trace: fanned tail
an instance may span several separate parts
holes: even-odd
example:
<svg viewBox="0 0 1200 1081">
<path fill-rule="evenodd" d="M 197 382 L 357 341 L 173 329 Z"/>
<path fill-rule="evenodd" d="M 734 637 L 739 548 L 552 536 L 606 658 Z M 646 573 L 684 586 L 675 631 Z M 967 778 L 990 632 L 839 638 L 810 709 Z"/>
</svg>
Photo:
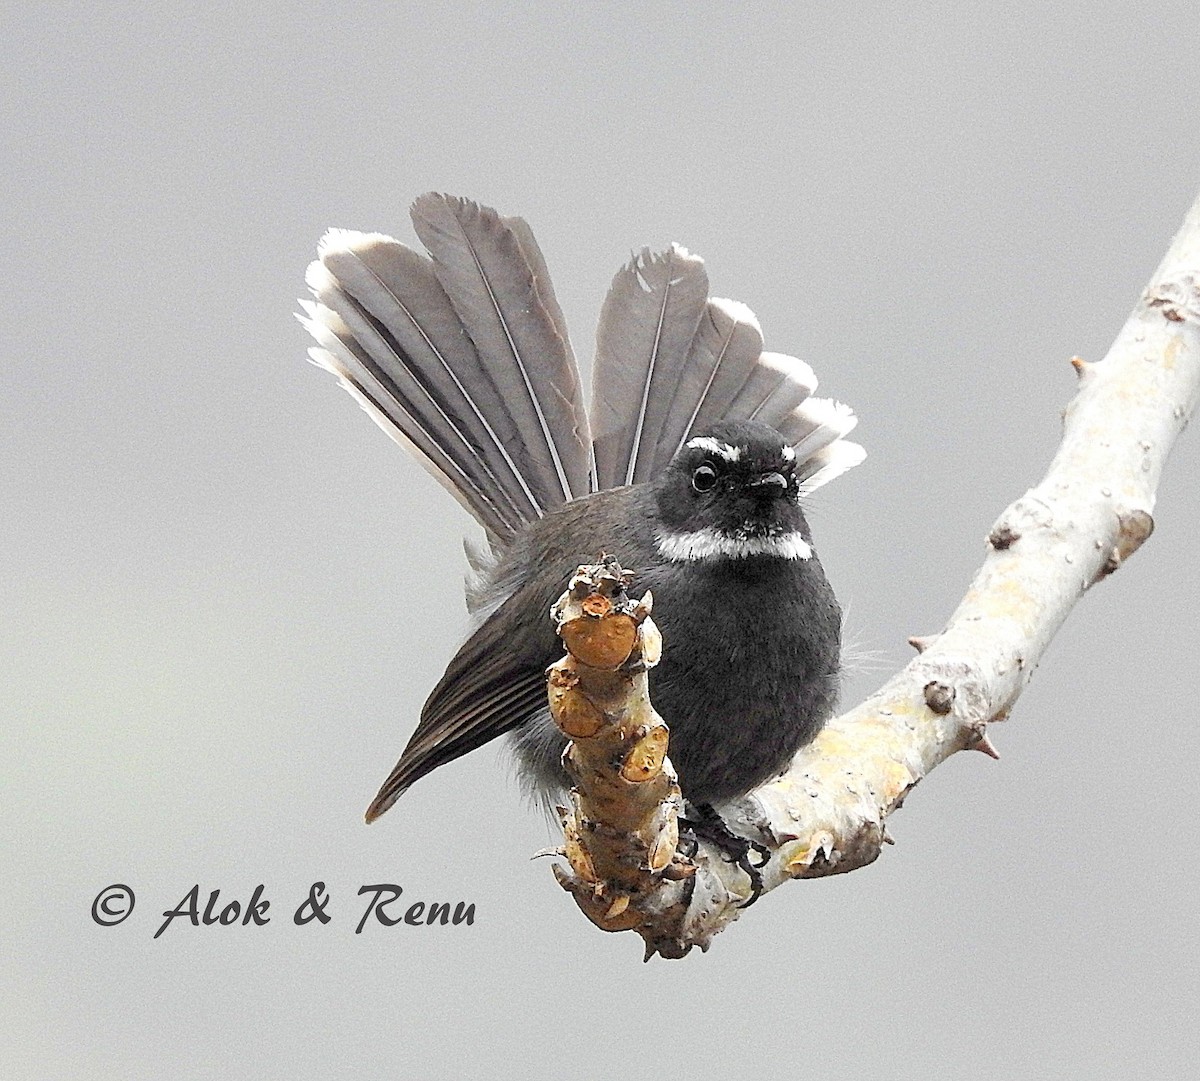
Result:
<svg viewBox="0 0 1200 1081">
<path fill-rule="evenodd" d="M 526 523 L 590 488 L 590 440 L 575 363 L 541 253 L 526 222 L 450 197 L 426 195 L 414 204 L 414 220 L 434 255 L 434 260 L 387 236 L 330 229 L 306 277 L 317 303 L 305 303 L 301 320 L 320 345 L 309 353 L 316 363 L 333 371 L 383 429 L 413 452 L 484 527 L 491 539 L 503 543 Z"/>
</svg>

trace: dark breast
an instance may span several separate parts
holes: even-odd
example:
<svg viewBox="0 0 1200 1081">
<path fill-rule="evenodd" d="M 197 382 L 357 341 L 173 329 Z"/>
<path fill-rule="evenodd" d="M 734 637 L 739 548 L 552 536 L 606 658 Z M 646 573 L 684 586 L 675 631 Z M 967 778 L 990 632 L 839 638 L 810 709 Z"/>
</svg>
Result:
<svg viewBox="0 0 1200 1081">
<path fill-rule="evenodd" d="M 841 614 L 818 562 L 756 557 L 663 567 L 654 615 L 663 632 L 665 647 L 662 663 L 651 674 L 652 701 L 671 727 L 670 756 L 680 774 L 683 791 L 695 801 L 711 802 L 734 798 L 782 771 L 800 747 L 812 739 L 831 713 L 837 697 Z"/>
<path fill-rule="evenodd" d="M 537 663 L 543 668 L 562 654 L 546 612 L 578 564 L 610 553 L 635 574 L 631 592 L 639 596 L 648 589 L 654 593 L 654 616 L 664 636 L 664 658 L 650 673 L 651 700 L 671 729 L 669 752 L 685 796 L 698 804 L 735 798 L 783 770 L 799 748 L 812 739 L 831 712 L 836 701 L 840 647 L 840 612 L 817 559 L 787 560 L 770 557 L 685 563 L 666 562 L 654 544 L 656 521 L 650 491 L 641 486 L 602 493 L 563 507 L 525 532 L 497 568 L 496 586 L 525 594 L 525 608 L 542 624 L 527 629 L 537 637 Z M 558 760 L 565 742 L 543 713 L 516 732 L 517 754 L 538 786 L 567 783 Z"/>
</svg>

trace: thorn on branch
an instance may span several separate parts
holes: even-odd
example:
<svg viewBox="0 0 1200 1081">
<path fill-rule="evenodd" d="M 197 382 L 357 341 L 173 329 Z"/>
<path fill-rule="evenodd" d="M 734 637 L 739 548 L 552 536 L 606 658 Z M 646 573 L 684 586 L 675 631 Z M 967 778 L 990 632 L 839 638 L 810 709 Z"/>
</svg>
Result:
<svg viewBox="0 0 1200 1081">
<path fill-rule="evenodd" d="M 968 749 L 977 750 L 998 761 L 1000 760 L 1000 754 L 988 735 L 985 731 L 980 731 L 978 739 L 970 745 Z"/>
<path fill-rule="evenodd" d="M 1094 375 L 1094 365 L 1086 361 L 1077 355 L 1070 358 L 1070 362 L 1074 369 L 1081 383 Z"/>
</svg>

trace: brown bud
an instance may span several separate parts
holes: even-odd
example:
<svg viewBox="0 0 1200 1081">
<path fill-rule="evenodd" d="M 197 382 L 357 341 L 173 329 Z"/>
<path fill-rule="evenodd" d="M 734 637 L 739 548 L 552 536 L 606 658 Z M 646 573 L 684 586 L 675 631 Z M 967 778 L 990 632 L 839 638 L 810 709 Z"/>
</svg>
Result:
<svg viewBox="0 0 1200 1081">
<path fill-rule="evenodd" d="M 613 606 L 611 601 L 608 597 L 594 592 L 583 601 L 581 607 L 585 614 L 594 618 L 598 618 L 606 615 L 612 611 Z"/>
<path fill-rule="evenodd" d="M 595 668 L 616 669 L 628 659 L 636 643 L 637 627 L 633 620 L 627 615 L 612 613 L 599 619 L 583 617 L 571 620 L 562 626 L 559 632 L 570 653 L 583 663 Z"/>
<path fill-rule="evenodd" d="M 565 823 L 565 842 L 563 848 L 564 854 L 570 863 L 575 875 L 586 883 L 593 884 L 598 883 L 598 877 L 594 868 L 591 858 L 578 835 L 570 823 Z"/>
<path fill-rule="evenodd" d="M 609 916 L 608 911 L 602 910 L 590 911 L 580 903 L 586 914 L 601 928 L 608 931 L 614 931 L 629 930 L 641 924 L 643 917 L 637 909 L 626 904 L 616 916 Z M 581 901 L 577 896 L 577 902 Z"/>
<path fill-rule="evenodd" d="M 640 736 L 626 755 L 621 768 L 621 776 L 628 782 L 639 783 L 656 778 L 661 771 L 668 744 L 669 733 L 665 725 L 650 729 Z"/>
<path fill-rule="evenodd" d="M 622 914 L 629 907 L 630 899 L 630 894 L 623 893 L 616 896 L 609 907 L 604 914 L 604 918 L 606 922 L 614 919 Z"/>
<path fill-rule="evenodd" d="M 602 711 L 583 694 L 577 690 L 567 690 L 556 698 L 555 692 L 551 691 L 550 701 L 551 713 L 560 729 L 568 736 L 574 739 L 594 737 L 604 725 L 605 717 Z"/>
<path fill-rule="evenodd" d="M 671 881 L 681 881 L 694 876 L 697 871 L 697 865 L 681 857 L 667 864 L 662 873 L 664 878 Z"/>
</svg>

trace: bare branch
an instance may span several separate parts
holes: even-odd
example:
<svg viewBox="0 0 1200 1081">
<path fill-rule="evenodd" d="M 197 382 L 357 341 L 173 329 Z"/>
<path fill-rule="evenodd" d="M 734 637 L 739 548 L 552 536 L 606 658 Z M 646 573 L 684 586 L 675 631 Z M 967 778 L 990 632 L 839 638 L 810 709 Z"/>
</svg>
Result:
<svg viewBox="0 0 1200 1081">
<path fill-rule="evenodd" d="M 647 940 L 647 959 L 658 948 L 652 939 L 671 927 L 670 940 L 682 937 L 689 891 L 658 888 L 664 883 L 679 882 L 695 875 L 696 865 L 678 853 L 678 817 L 682 801 L 675 773 L 667 757 L 668 728 L 650 704 L 646 673 L 661 657 L 661 637 L 650 615 L 652 599 L 649 593 L 636 603 L 625 592 L 628 576 L 613 559 L 580 567 L 550 613 L 569 653 L 549 669 L 549 709 L 556 724 L 571 740 L 562 760 L 573 781 L 570 808 L 558 808 L 566 839 L 560 854 L 568 858 L 569 870 L 555 864 L 555 876 L 589 918 L 605 931 L 654 928 Z"/>
<path fill-rule="evenodd" d="M 1003 511 L 988 535 L 988 556 L 941 634 L 909 639 L 920 654 L 865 702 L 834 720 L 797 757 L 787 774 L 721 811 L 733 828 L 769 846 L 773 855 L 762 873 L 766 890 L 794 877 L 813 877 L 853 870 L 872 862 L 888 839 L 884 820 L 926 774 L 956 751 L 973 748 L 998 758 L 985 730 L 989 723 L 1006 718 L 1052 638 L 1085 591 L 1121 566 L 1152 533 L 1155 493 L 1169 450 L 1188 420 L 1200 392 L 1200 198 L 1104 360 L 1092 365 L 1073 357 L 1079 391 L 1065 412 L 1063 441 L 1044 479 Z M 685 882 L 659 882 L 639 900 L 639 929 L 652 951 L 679 957 L 695 944 L 705 949 L 713 936 L 736 918 L 746 893 L 745 876 L 704 847 L 697 855 L 698 872 Z"/>
</svg>

